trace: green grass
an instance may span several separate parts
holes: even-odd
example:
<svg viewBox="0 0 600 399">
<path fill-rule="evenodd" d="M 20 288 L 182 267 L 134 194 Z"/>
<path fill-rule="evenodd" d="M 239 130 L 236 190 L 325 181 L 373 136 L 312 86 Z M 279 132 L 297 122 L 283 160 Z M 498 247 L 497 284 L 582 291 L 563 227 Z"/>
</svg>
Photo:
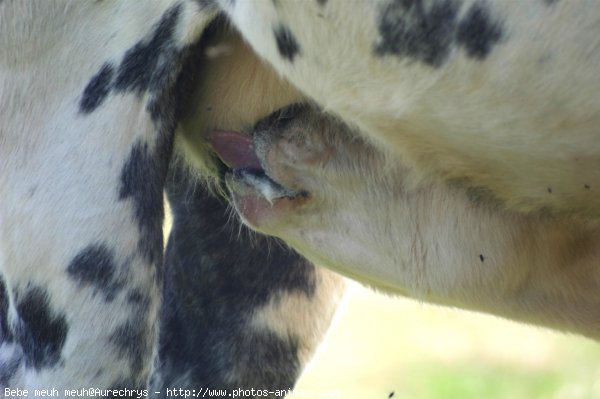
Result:
<svg viewBox="0 0 600 399">
<path fill-rule="evenodd" d="M 563 383 L 559 374 L 552 372 L 525 373 L 505 368 L 481 365 L 457 365 L 450 367 L 441 367 L 431 364 L 413 368 L 407 375 L 397 393 L 397 397 L 460 399 L 535 399 L 548 398 L 559 391 Z"/>
<path fill-rule="evenodd" d="M 590 340 L 515 323 L 490 316 L 418 304 L 408 300 L 392 300 L 358 289 L 348 300 L 347 308 L 335 325 L 313 362 L 301 379 L 297 387 L 298 399 L 387 399 L 393 391 L 393 399 L 600 399 L 600 345 Z"/>
</svg>

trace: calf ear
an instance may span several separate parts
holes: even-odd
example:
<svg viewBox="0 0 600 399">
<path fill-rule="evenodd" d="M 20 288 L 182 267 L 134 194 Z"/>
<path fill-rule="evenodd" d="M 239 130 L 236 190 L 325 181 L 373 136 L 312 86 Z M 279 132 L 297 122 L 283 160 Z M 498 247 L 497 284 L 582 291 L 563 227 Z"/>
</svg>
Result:
<svg viewBox="0 0 600 399">
<path fill-rule="evenodd" d="M 154 386 L 162 388 L 174 386 L 193 389 L 199 387 L 287 390 L 293 387 L 304 366 L 310 358 L 329 325 L 344 288 L 341 277 L 316 267 L 283 244 L 274 239 L 249 231 L 230 215 L 229 205 L 223 200 L 212 196 L 190 176 L 180 170 L 173 170 L 168 189 L 170 203 L 174 218 L 166 253 L 164 307 L 161 321 L 160 352 L 160 364 Z"/>
</svg>

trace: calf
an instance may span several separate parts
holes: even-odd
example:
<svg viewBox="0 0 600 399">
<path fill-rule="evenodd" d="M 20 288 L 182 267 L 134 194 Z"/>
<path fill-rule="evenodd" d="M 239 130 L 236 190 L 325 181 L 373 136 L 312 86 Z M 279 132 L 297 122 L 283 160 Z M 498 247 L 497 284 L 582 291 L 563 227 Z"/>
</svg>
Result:
<svg viewBox="0 0 600 399">
<path fill-rule="evenodd" d="M 279 237 L 311 260 L 384 292 L 407 296 L 430 302 L 487 312 L 518 320 L 582 334 L 596 339 L 600 339 L 600 270 L 597 265 L 600 245 L 600 225 L 596 222 L 569 221 L 537 216 L 526 216 L 499 208 L 497 204 L 479 200 L 476 192 L 467 193 L 462 190 L 438 184 L 427 184 L 416 178 L 413 170 L 395 158 L 391 159 L 359 138 L 347 125 L 311 106 L 292 105 L 257 123 L 253 141 L 258 161 L 246 162 L 251 156 L 237 157 L 225 152 L 224 156 L 234 168 L 226 177 L 236 209 L 246 224 L 261 232 Z M 231 133 L 216 132 L 214 140 L 221 146 Z"/>
<path fill-rule="evenodd" d="M 323 111 L 304 99 L 251 54 L 237 38 L 220 41 L 224 54 L 205 64 L 208 78 L 195 101 L 196 113 L 185 123 L 179 143 L 191 161 L 212 162 L 206 156 L 207 142 L 211 143 L 228 167 L 222 169 L 235 206 L 243 221 L 258 231 L 279 237 L 311 260 L 380 290 L 432 302 L 484 311 L 527 322 L 580 333 L 596 339 L 600 337 L 600 315 L 598 311 L 600 271 L 597 267 L 599 224 L 595 221 L 558 219 L 542 215 L 524 215 L 505 208 L 483 190 L 469 189 L 423 180 L 409 162 L 393 153 L 382 151 L 363 138 L 365 134 Z M 272 96 L 263 95 L 265 90 L 271 90 Z M 273 112 L 276 106 L 291 103 Z"/>
</svg>

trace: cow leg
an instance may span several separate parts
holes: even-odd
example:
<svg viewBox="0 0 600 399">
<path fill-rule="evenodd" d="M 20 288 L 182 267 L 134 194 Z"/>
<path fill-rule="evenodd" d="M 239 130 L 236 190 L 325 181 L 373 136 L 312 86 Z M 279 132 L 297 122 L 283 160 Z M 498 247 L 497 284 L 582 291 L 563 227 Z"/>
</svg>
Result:
<svg viewBox="0 0 600 399">
<path fill-rule="evenodd" d="M 166 1 L 147 7 L 130 3 L 42 1 L 0 3 L 0 31 L 3 65 L 0 72 L 0 260 L 0 388 L 27 390 L 56 388 L 62 396 L 65 389 L 87 389 L 76 394 L 81 397 L 101 396 L 89 389 L 128 388 L 146 389 L 156 348 L 158 315 L 161 303 L 163 239 L 163 187 L 171 153 L 176 114 L 176 79 L 199 33 L 213 16 L 196 2 Z"/>
<path fill-rule="evenodd" d="M 337 275 L 313 265 L 277 240 L 248 231 L 231 213 L 229 206 L 225 201 L 210 194 L 205 188 L 184 172 L 178 170 L 169 181 L 169 197 L 174 216 L 173 225 L 166 253 L 166 278 L 160 342 L 161 374 L 156 386 L 171 387 L 253 388 L 271 390 L 287 390 L 293 387 L 304 366 L 311 357 L 329 325 L 344 288 L 343 279 Z"/>
</svg>

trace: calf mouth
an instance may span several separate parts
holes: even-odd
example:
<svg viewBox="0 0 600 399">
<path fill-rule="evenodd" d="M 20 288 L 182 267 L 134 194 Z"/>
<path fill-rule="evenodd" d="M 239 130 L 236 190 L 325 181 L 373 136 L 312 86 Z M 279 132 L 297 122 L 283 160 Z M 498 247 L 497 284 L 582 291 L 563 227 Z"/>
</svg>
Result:
<svg viewBox="0 0 600 399">
<path fill-rule="evenodd" d="M 253 189 L 272 205 L 279 199 L 295 200 L 310 197 L 307 191 L 290 188 L 274 180 L 266 171 L 263 162 L 256 153 L 254 141 L 251 137 L 240 132 L 219 130 L 213 130 L 208 137 L 208 141 L 224 165 L 224 174 L 226 183 L 230 191 L 236 191 L 240 184 Z"/>
</svg>

